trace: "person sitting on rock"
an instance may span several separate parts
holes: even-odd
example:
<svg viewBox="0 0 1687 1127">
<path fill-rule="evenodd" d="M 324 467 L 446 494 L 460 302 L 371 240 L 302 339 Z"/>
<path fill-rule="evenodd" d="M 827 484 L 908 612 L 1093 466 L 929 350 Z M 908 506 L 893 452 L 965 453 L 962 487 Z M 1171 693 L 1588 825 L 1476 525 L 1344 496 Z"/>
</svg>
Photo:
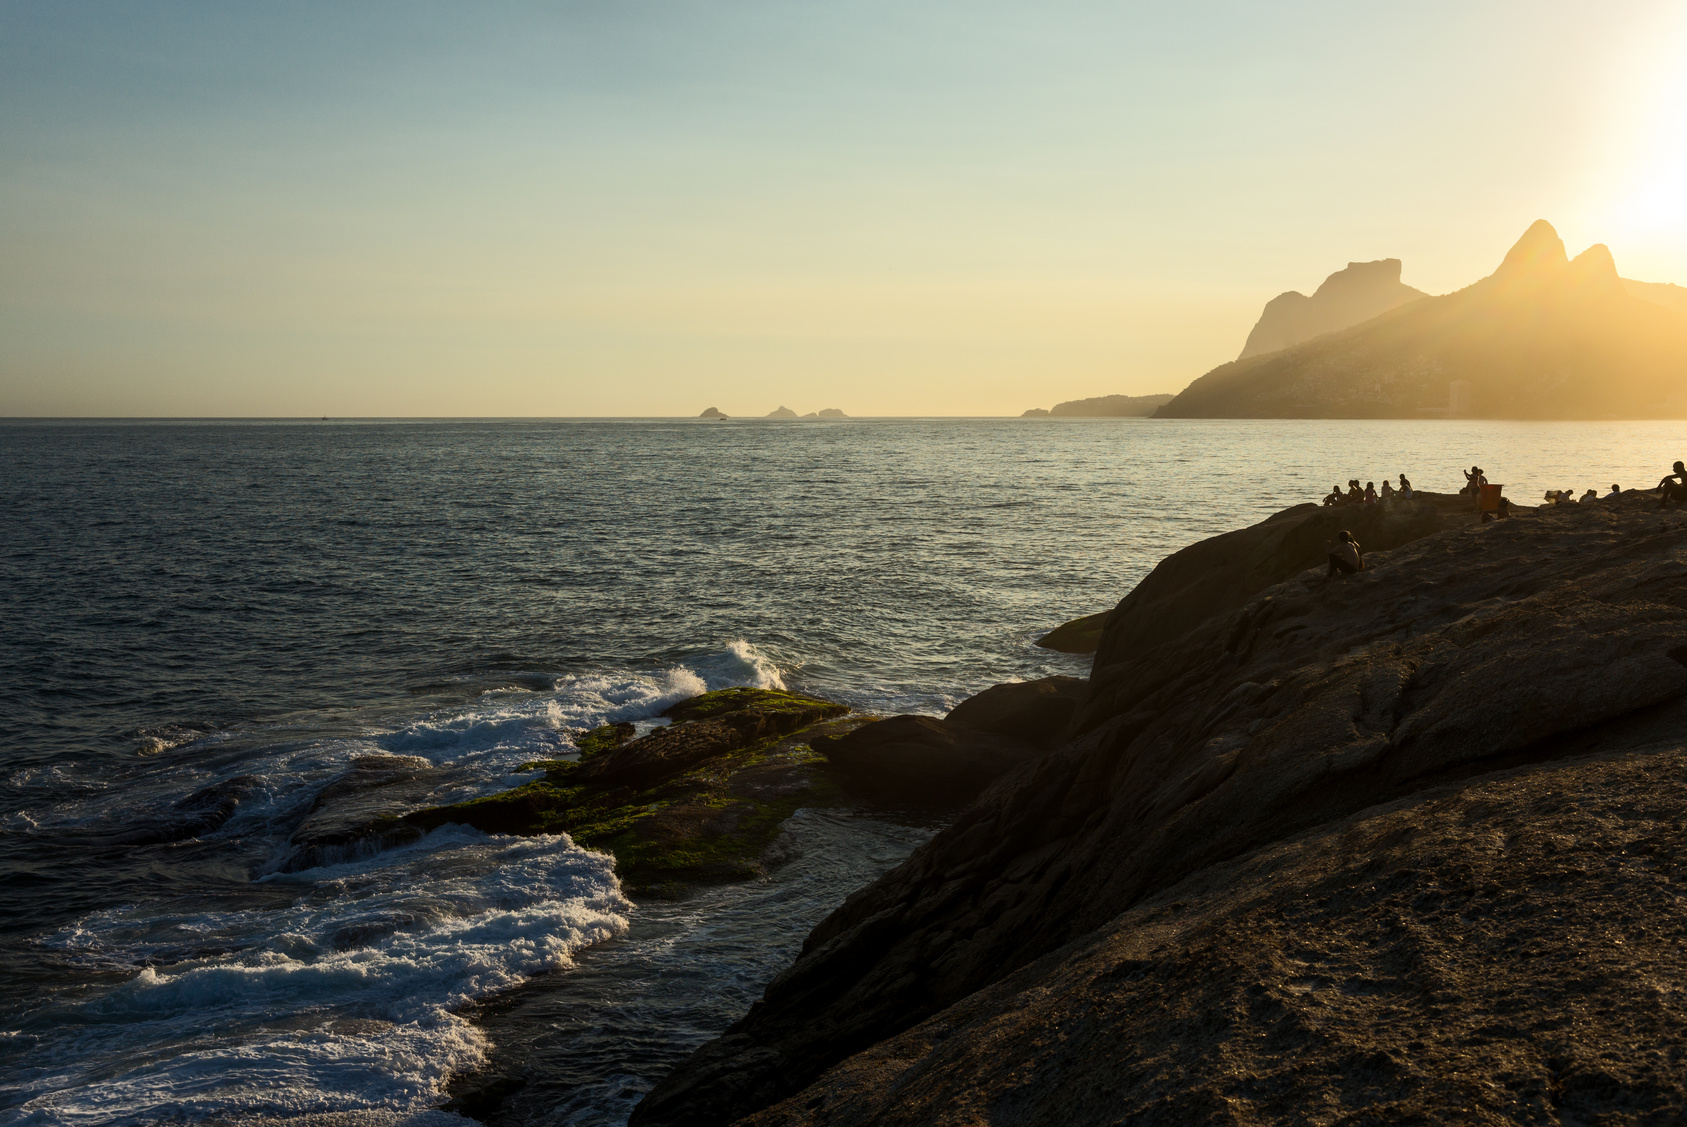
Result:
<svg viewBox="0 0 1687 1127">
<path fill-rule="evenodd" d="M 1599 500 L 1599 496 L 1595 488 L 1589 488 L 1579 500 L 1583 503 Z"/>
<path fill-rule="evenodd" d="M 1621 495 L 1621 490 L 1619 484 L 1613 483 L 1610 488 L 1610 492 L 1606 498 L 1617 497 Z"/>
<path fill-rule="evenodd" d="M 1357 479 L 1350 479 L 1348 484 L 1347 503 L 1352 504 L 1362 503 L 1363 499 L 1363 492 L 1360 487 Z"/>
<path fill-rule="evenodd" d="M 1364 565 L 1360 547 L 1349 531 L 1341 530 L 1336 540 L 1326 542 L 1329 569 L 1326 575 L 1326 582 L 1338 574 L 1352 574 L 1362 570 Z"/>
<path fill-rule="evenodd" d="M 1672 499 L 1681 503 L 1687 501 L 1687 469 L 1680 460 L 1673 464 L 1673 472 L 1660 480 L 1658 488 L 1663 493 L 1659 508 L 1665 507 Z"/>
<path fill-rule="evenodd" d="M 1373 482 L 1367 482 L 1365 488 L 1363 495 L 1363 503 L 1367 505 L 1377 503 L 1378 495 Z"/>
<path fill-rule="evenodd" d="M 1337 506 L 1343 504 L 1345 500 L 1345 496 L 1340 486 L 1338 485 L 1332 487 L 1331 493 L 1323 498 L 1323 506 Z"/>
<path fill-rule="evenodd" d="M 1410 501 L 1413 497 L 1413 489 L 1405 474 L 1401 473 L 1399 476 L 1400 485 L 1399 490 L 1402 499 Z"/>
<path fill-rule="evenodd" d="M 1389 502 L 1394 498 L 1395 492 L 1391 483 L 1386 477 L 1379 491 L 1379 499 L 1384 502 Z"/>
</svg>

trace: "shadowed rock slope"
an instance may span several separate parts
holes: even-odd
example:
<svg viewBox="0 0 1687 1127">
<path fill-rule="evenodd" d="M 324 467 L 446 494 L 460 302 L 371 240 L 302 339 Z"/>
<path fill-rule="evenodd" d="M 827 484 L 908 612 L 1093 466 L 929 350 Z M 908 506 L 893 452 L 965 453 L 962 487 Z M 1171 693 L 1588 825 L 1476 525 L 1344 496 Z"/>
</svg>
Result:
<svg viewBox="0 0 1687 1127">
<path fill-rule="evenodd" d="M 634 1123 L 727 1123 L 781 1103 L 766 1122 L 1201 1122 L 1334 1121 L 1366 1108 L 1375 1121 L 1529 1119 L 1539 1106 L 1664 1119 L 1683 1091 L 1677 857 L 1684 856 L 1682 750 L 1687 711 L 1687 521 L 1641 496 L 1445 530 L 1368 559 L 1367 571 L 1323 585 L 1307 571 L 1183 628 L 1114 612 L 1070 740 L 995 783 L 945 831 L 824 921 L 750 1014 L 661 1083 L 636 1112 Z"/>
<path fill-rule="evenodd" d="M 1415 300 L 1359 324 L 1276 351 L 1224 365 L 1199 378 L 1157 413 L 1157 417 L 1334 418 L 1416 417 L 1425 409 L 1447 409 L 1452 381 L 1471 383 L 1470 414 L 1502 418 L 1605 418 L 1677 416 L 1687 411 L 1680 394 L 1681 373 L 1687 369 L 1687 312 L 1634 294 L 1618 275 L 1608 248 L 1595 244 L 1571 261 L 1552 226 L 1541 220 L 1526 232 L 1493 274 L 1458 292 Z"/>
<path fill-rule="evenodd" d="M 1472 501 L 1465 496 L 1419 492 L 1412 502 L 1330 507 L 1306 504 L 1284 510 L 1257 524 L 1195 543 L 1164 559 L 1114 609 L 1065 623 L 1037 641 L 1041 647 L 1072 653 L 1095 653 L 1114 618 L 1125 628 L 1110 631 L 1116 645 L 1123 638 L 1137 646 L 1175 636 L 1209 615 L 1241 606 L 1264 589 L 1309 567 L 1323 566 L 1329 542 L 1343 529 L 1352 533 L 1366 552 L 1388 550 L 1448 527 L 1477 520 Z"/>
</svg>

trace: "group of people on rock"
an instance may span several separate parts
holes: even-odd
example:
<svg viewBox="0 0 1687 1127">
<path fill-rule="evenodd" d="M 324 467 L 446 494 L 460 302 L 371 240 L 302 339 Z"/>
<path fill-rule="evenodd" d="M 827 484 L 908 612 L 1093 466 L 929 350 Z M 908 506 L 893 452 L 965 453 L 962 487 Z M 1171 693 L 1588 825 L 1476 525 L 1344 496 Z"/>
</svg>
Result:
<svg viewBox="0 0 1687 1127">
<path fill-rule="evenodd" d="M 1373 504 L 1398 499 L 1411 501 L 1414 489 L 1404 473 L 1399 475 L 1400 486 L 1397 490 L 1386 477 L 1379 492 L 1373 482 L 1369 482 L 1361 489 L 1357 479 L 1350 479 L 1346 492 L 1339 486 L 1333 486 L 1330 494 L 1323 498 L 1323 506 L 1338 506 L 1358 504 Z"/>
<path fill-rule="evenodd" d="M 1386 478 L 1380 494 L 1370 482 L 1361 491 L 1357 479 L 1349 480 L 1347 492 L 1336 486 L 1322 503 L 1326 506 L 1371 504 L 1398 496 L 1409 500 L 1412 496 L 1411 482 L 1401 473 L 1399 490 L 1394 490 Z M 1350 531 L 1343 529 L 1335 540 L 1326 542 L 1328 568 L 1326 582 L 1340 574 L 1353 574 L 1365 568 L 1360 546 Z M 1687 464 L 1676 460 L 1672 471 L 1660 480 L 1656 490 L 1661 494 L 1660 508 L 1672 503 L 1687 504 Z M 1464 475 L 1467 483 L 1461 494 L 1476 495 L 1488 484 L 1484 469 L 1474 464 Z M 1603 499 L 1596 489 L 1589 488 L 1579 499 L 1579 504 L 1624 496 L 1620 485 L 1613 483 Z M 1550 504 L 1578 503 L 1573 490 L 1547 490 L 1545 498 Z M 1509 503 L 1501 498 L 1501 516 L 1509 516 Z M 1489 515 L 1484 513 L 1484 523 Z"/>
</svg>

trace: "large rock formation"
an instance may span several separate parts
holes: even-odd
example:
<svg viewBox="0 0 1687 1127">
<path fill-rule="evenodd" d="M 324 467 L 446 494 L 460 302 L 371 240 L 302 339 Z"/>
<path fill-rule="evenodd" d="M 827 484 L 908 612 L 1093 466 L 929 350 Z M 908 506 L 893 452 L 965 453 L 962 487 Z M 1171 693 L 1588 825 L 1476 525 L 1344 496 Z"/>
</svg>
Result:
<svg viewBox="0 0 1687 1127">
<path fill-rule="evenodd" d="M 1409 417 L 1449 408 L 1451 383 L 1470 382 L 1470 415 L 1510 418 L 1614 418 L 1677 415 L 1687 411 L 1680 384 L 1687 367 L 1687 311 L 1631 294 L 1604 246 L 1595 244 L 1571 262 L 1552 226 L 1540 220 L 1527 231 L 1492 275 L 1456 293 L 1412 301 L 1353 327 L 1222 366 L 1201 377 L 1156 413 L 1161 417 Z"/>
<path fill-rule="evenodd" d="M 1331 581 L 1307 570 L 1202 616 L 1194 598 L 1216 568 L 1242 584 L 1259 566 L 1254 551 L 1185 555 L 1186 575 L 1164 575 L 1159 605 L 1113 611 L 1070 740 L 1003 778 L 903 865 L 851 898 L 811 934 L 800 956 L 738 1024 L 697 1052 L 641 1104 L 633 1123 L 727 1123 L 778 1104 L 764 1122 L 1085 1123 L 1521 1120 L 1544 1108 L 1580 1121 L 1666 1121 L 1679 1109 L 1687 1077 L 1680 1026 L 1682 827 L 1687 705 L 1687 520 L 1641 495 L 1448 528 L 1369 557 L 1366 571 Z"/>
<path fill-rule="evenodd" d="M 1325 333 L 1337 331 L 1368 320 L 1427 294 L 1400 282 L 1402 263 L 1398 258 L 1366 262 L 1350 262 L 1346 268 L 1331 274 L 1310 298 L 1297 291 L 1284 292 L 1267 303 L 1237 359 L 1241 360 L 1286 348 Z"/>
<path fill-rule="evenodd" d="M 768 413 L 765 417 L 769 418 L 790 419 L 799 418 L 798 414 L 793 410 L 782 405 L 773 411 Z"/>
<path fill-rule="evenodd" d="M 717 407 L 709 407 L 699 414 L 699 418 L 716 419 L 725 419 L 730 417 L 722 413 Z"/>
<path fill-rule="evenodd" d="M 1172 636 L 1206 615 L 1242 605 L 1262 589 L 1325 561 L 1329 541 L 1341 531 L 1350 531 L 1365 551 L 1387 550 L 1458 523 L 1476 520 L 1469 497 L 1419 492 L 1412 501 L 1330 507 L 1306 504 L 1283 511 L 1258 524 L 1193 544 L 1162 561 L 1115 609 L 1066 622 L 1038 640 L 1038 646 L 1067 653 L 1096 653 L 1112 615 L 1120 614 L 1138 620 L 1147 631 Z"/>
</svg>

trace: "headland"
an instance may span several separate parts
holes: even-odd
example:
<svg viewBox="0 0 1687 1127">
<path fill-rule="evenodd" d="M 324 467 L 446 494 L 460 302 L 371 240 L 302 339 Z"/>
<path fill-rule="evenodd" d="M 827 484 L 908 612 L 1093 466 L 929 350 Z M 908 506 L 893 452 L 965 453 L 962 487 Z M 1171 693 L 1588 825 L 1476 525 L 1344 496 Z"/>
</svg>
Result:
<svg viewBox="0 0 1687 1127">
<path fill-rule="evenodd" d="M 1106 616 L 1089 681 L 1027 684 L 974 697 L 976 717 L 865 725 L 840 739 L 863 759 L 876 744 L 980 749 L 984 718 L 1021 756 L 924 847 L 834 911 L 746 1016 L 671 1074 L 636 1110 L 633 1124 L 1146 1123 L 1665 1121 L 1687 1104 L 1687 1047 L 1679 1032 L 1687 959 L 1680 891 L 1687 866 L 1687 514 L 1640 492 L 1606 501 L 1550 506 L 1481 524 L 1439 497 L 1355 513 L 1303 506 L 1172 555 Z M 1363 517 L 1366 569 L 1330 580 L 1305 562 L 1306 546 Z"/>
</svg>

